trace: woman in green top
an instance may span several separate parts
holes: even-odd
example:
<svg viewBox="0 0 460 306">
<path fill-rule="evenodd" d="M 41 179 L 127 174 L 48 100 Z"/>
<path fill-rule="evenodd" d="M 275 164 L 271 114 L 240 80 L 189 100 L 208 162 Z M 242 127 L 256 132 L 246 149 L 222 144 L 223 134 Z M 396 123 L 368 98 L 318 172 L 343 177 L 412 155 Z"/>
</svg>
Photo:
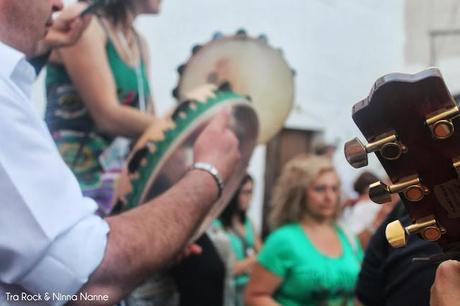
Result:
<svg viewBox="0 0 460 306">
<path fill-rule="evenodd" d="M 275 231 L 270 234 L 258 256 L 246 293 L 246 301 L 248 306 L 269 306 L 273 305 L 294 306 L 352 306 L 354 289 L 362 258 L 362 251 L 355 237 L 351 237 L 336 222 L 339 206 L 340 183 L 337 175 L 329 159 L 322 157 L 301 155 L 288 162 L 284 168 L 273 195 L 273 208 L 270 218 L 270 222 Z"/>
<path fill-rule="evenodd" d="M 99 214 L 104 215 L 109 213 L 113 205 L 114 183 L 119 173 L 128 149 L 128 141 L 118 137 L 137 138 L 153 123 L 161 129 L 169 124 L 167 120 L 154 117 L 151 98 L 151 93 L 148 81 L 148 50 L 145 42 L 136 31 L 133 25 L 134 19 L 141 14 L 158 14 L 161 0 L 114 0 L 101 9 L 98 18 L 93 18 L 79 41 L 72 47 L 57 49 L 52 53 L 47 70 L 46 86 L 48 103 L 45 116 L 48 126 L 61 154 L 76 176 L 85 195 L 95 199 L 99 206 Z"/>
<path fill-rule="evenodd" d="M 245 175 L 238 189 L 228 205 L 222 213 L 219 218 L 224 230 L 229 238 L 235 257 L 236 261 L 233 268 L 235 291 L 235 306 L 243 306 L 244 294 L 245 287 L 249 280 L 249 275 L 256 261 L 256 253 L 261 249 L 261 239 L 255 232 L 253 224 L 247 214 L 252 197 L 253 189 L 253 178 L 248 174 Z"/>
</svg>

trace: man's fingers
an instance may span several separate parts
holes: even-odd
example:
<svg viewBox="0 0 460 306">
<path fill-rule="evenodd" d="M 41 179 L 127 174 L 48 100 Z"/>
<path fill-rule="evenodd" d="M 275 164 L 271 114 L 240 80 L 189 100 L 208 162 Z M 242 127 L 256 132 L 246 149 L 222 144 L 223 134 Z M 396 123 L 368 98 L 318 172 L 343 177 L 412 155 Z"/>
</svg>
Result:
<svg viewBox="0 0 460 306">
<path fill-rule="evenodd" d="M 219 111 L 219 113 L 215 115 L 215 117 L 211 120 L 210 125 L 211 126 L 215 129 L 219 131 L 223 131 L 228 128 L 231 117 L 231 107 L 224 107 L 223 109 Z"/>
<path fill-rule="evenodd" d="M 190 253 L 190 255 L 197 255 L 201 254 L 203 250 L 202 251 L 202 247 L 196 244 L 193 244 L 189 246 L 188 249 Z"/>
</svg>

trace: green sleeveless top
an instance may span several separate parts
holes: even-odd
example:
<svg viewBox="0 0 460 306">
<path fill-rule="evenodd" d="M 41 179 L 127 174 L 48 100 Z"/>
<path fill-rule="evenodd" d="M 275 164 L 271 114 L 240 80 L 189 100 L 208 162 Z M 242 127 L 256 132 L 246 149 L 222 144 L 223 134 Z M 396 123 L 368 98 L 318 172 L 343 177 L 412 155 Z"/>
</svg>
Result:
<svg viewBox="0 0 460 306">
<path fill-rule="evenodd" d="M 70 78 L 63 65 L 57 64 L 48 64 L 46 71 L 46 87 L 48 100 L 45 117 L 51 131 L 67 129 L 81 131 L 87 131 L 87 123 L 94 124 L 83 102 L 73 86 Z M 111 71 L 115 82 L 118 99 L 121 104 L 139 108 L 139 92 L 136 68 L 127 65 L 119 55 L 110 39 L 109 38 L 106 47 L 106 52 Z M 150 91 L 145 64 L 142 60 L 140 67 L 140 71 L 142 78 L 143 91 L 147 100 L 150 96 Z M 55 99 L 55 94 L 59 94 L 59 99 Z"/>
<path fill-rule="evenodd" d="M 235 259 L 238 261 L 244 260 L 247 256 L 248 249 L 254 251 L 255 244 L 255 240 L 253 227 L 251 221 L 247 217 L 244 225 L 245 229 L 245 237 L 238 236 L 235 231 L 231 230 L 224 230 L 230 241 L 232 249 L 235 255 Z M 234 280 L 236 286 L 245 285 L 249 280 L 249 274 L 241 274 L 237 276 L 236 275 Z M 222 228 L 222 223 L 218 220 L 214 220 L 214 226 Z"/>
<path fill-rule="evenodd" d="M 331 257 L 321 254 L 312 243 L 301 226 L 297 223 L 283 226 L 269 235 L 257 259 L 259 264 L 282 279 L 282 283 L 274 295 L 274 299 L 283 306 L 314 306 L 318 305 L 337 306 L 352 306 L 355 287 L 363 255 L 362 250 L 359 246 L 353 249 L 344 232 L 336 225 L 336 231 L 342 247 L 342 255 L 338 257 Z"/>
<path fill-rule="evenodd" d="M 76 89 L 63 65 L 55 64 L 48 64 L 46 78 L 47 105 L 45 115 L 46 122 L 63 158 L 75 174 L 85 195 L 94 198 L 104 213 L 110 210 L 111 202 L 114 188 L 113 183 L 115 176 L 102 167 L 99 157 L 111 144 L 114 138 L 97 130 L 94 121 Z M 150 91 L 145 64 L 142 60 L 140 66 L 136 68 L 127 65 L 119 55 L 109 38 L 106 45 L 106 52 L 111 71 L 115 82 L 118 99 L 121 104 L 135 108 L 139 108 L 139 92 L 138 75 L 141 74 L 142 84 L 142 91 L 147 102 L 150 96 Z M 110 172 L 118 172 L 118 169 Z"/>
</svg>

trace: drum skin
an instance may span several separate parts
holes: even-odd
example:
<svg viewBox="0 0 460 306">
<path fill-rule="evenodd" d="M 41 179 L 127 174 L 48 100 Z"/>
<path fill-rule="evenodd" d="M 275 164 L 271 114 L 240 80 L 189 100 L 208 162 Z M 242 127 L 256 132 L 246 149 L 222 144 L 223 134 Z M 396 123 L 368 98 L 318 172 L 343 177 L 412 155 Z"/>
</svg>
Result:
<svg viewBox="0 0 460 306">
<path fill-rule="evenodd" d="M 244 96 L 249 96 L 259 118 L 260 124 L 260 132 L 258 138 L 258 144 L 267 143 L 282 128 L 293 106 L 294 96 L 294 76 L 293 72 L 283 57 L 282 52 L 269 46 L 265 38 L 251 38 L 244 34 L 239 34 L 232 36 L 227 36 L 213 40 L 202 46 L 194 48 L 193 54 L 186 63 L 179 68 L 180 75 L 176 95 L 179 100 L 184 99 L 186 93 L 198 86 L 208 83 L 219 85 L 225 82 L 229 82 L 233 91 Z"/>
</svg>

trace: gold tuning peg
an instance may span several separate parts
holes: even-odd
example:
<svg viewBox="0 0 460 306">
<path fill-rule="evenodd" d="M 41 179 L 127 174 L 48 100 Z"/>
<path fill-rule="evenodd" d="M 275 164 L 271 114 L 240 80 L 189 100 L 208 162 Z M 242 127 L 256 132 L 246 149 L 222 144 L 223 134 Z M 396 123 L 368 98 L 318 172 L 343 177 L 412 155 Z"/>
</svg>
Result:
<svg viewBox="0 0 460 306">
<path fill-rule="evenodd" d="M 452 120 L 456 117 L 460 115 L 459 107 L 455 106 L 454 107 L 442 111 L 434 115 L 430 116 L 426 119 L 426 123 L 429 127 L 434 138 L 437 139 L 445 139 L 450 137 L 454 132 L 454 126 Z"/>
<path fill-rule="evenodd" d="M 383 204 L 391 201 L 391 195 L 392 193 L 388 185 L 385 184 L 379 181 L 374 183 L 369 186 L 369 196 L 373 202 L 380 204 Z"/>
<path fill-rule="evenodd" d="M 390 160 L 395 160 L 399 158 L 401 154 L 407 151 L 407 148 L 398 141 L 395 133 L 394 132 L 389 135 L 384 135 L 374 142 L 365 145 L 357 138 L 351 139 L 353 140 L 347 142 L 344 147 L 346 159 L 354 168 L 358 168 L 366 166 L 368 163 L 368 159 L 367 154 L 373 152 L 379 151 L 384 158 Z"/>
<path fill-rule="evenodd" d="M 390 223 L 386 225 L 385 235 L 388 242 L 393 248 L 398 248 L 406 246 L 407 242 L 406 236 L 406 232 L 404 228 L 399 220 L 397 220 Z"/>
<path fill-rule="evenodd" d="M 452 159 L 452 165 L 453 167 L 456 171 L 458 177 L 460 178 L 460 156 L 458 156 Z"/>
<path fill-rule="evenodd" d="M 417 202 L 423 199 L 423 197 L 430 191 L 426 187 L 421 184 L 420 179 L 416 176 L 412 176 L 401 180 L 399 183 L 391 185 L 387 185 L 380 181 L 374 183 L 369 186 L 369 195 L 372 201 L 379 204 L 383 204 L 387 202 L 391 201 L 391 194 L 396 193 L 403 193 L 404 197 L 408 200 L 412 202 Z"/>
<path fill-rule="evenodd" d="M 391 246 L 396 248 L 405 246 L 407 243 L 407 234 L 417 233 L 420 234 L 423 239 L 430 241 L 436 241 L 441 238 L 442 235 L 446 233 L 446 230 L 442 227 L 438 225 L 433 215 L 429 216 L 421 219 L 419 219 L 413 224 L 404 228 L 401 223 L 397 220 L 392 222 L 387 225 L 385 233 L 387 240 Z"/>
</svg>

